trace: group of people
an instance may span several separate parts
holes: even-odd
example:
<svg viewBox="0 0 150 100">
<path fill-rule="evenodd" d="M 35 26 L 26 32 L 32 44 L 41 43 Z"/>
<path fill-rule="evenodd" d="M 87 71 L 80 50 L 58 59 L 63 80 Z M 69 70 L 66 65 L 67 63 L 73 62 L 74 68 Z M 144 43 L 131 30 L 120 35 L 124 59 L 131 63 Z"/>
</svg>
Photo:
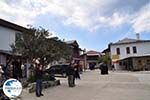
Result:
<svg viewBox="0 0 150 100">
<path fill-rule="evenodd" d="M 74 87 L 75 85 L 75 79 L 80 79 L 79 66 L 78 64 L 70 64 L 70 65 L 67 70 L 68 82 L 69 87 Z"/>
<path fill-rule="evenodd" d="M 6 64 L 4 65 L 5 64 L 0 64 L 0 100 L 2 99 L 3 100 L 9 100 L 9 98 L 5 96 L 2 90 L 2 87 L 5 81 L 10 78 L 14 78 L 20 80 L 22 77 L 23 79 L 22 72 L 22 67 L 21 69 L 22 63 L 20 59 L 14 59 L 12 60 L 7 60 Z"/>
<path fill-rule="evenodd" d="M 20 59 L 16 59 L 18 60 L 14 60 L 10 62 L 7 62 L 6 65 L 2 64 L 0 64 L 0 84 L 1 84 L 5 83 L 3 82 L 10 78 L 14 78 L 20 80 L 22 77 L 23 79 L 22 72 L 22 67 L 21 69 L 22 63 Z"/>
<path fill-rule="evenodd" d="M 35 69 L 34 72 L 35 70 L 34 76 L 35 74 L 36 84 L 36 95 L 37 97 L 44 96 L 42 92 L 42 83 L 44 72 L 45 72 L 43 66 L 40 62 L 40 59 L 35 59 L 34 58 L 33 63 Z M 79 65 L 75 63 L 76 64 L 70 64 L 68 68 L 67 69 L 66 74 L 68 78 L 68 86 L 70 87 L 74 87 L 75 85 L 75 79 L 80 79 L 80 75 L 79 70 L 80 70 Z"/>
<path fill-rule="evenodd" d="M 34 70 L 34 74 L 36 81 L 36 95 L 37 97 L 44 96 L 42 92 L 42 84 L 44 72 L 44 67 L 42 63 L 40 63 L 40 59 L 39 58 L 37 59 L 33 59 L 32 66 L 33 64 Z M 21 67 L 22 63 L 21 60 L 17 59 L 19 60 L 16 60 L 12 61 L 12 75 L 10 75 L 6 72 L 7 68 L 8 67 L 2 67 L 4 66 L 0 65 L 0 80 L 2 80 L 2 77 L 4 73 L 7 74 L 9 75 L 7 76 L 12 76 L 12 78 L 18 79 L 18 80 L 23 77 L 22 75 L 22 71 Z M 75 85 L 75 79 L 80 79 L 80 68 L 78 64 L 76 63 L 71 63 L 68 68 L 66 72 L 66 74 L 68 78 L 68 86 L 70 87 L 74 87 Z M 108 74 L 108 68 L 107 64 L 103 63 L 102 63 L 99 68 L 101 72 L 102 76 L 104 74 Z M 112 65 L 112 68 L 114 68 L 114 65 Z M 8 66 L 7 64 L 6 66 Z M 0 84 L 0 85 L 3 85 L 1 84 Z M 1 83 L 3 82 L 0 82 Z"/>
<path fill-rule="evenodd" d="M 14 78 L 19 80 L 25 77 L 25 75 L 23 73 L 25 72 L 24 67 L 25 69 L 24 65 L 23 65 L 21 60 L 19 59 L 16 59 L 12 60 L 8 62 L 4 65 L 5 64 L 1 64 L 1 69 L 3 72 L 4 73 L 0 76 L 4 76 L 2 77 L 6 79 L 10 78 Z"/>
<path fill-rule="evenodd" d="M 3 76 L 5 76 L 5 80 L 9 79 L 10 78 L 14 78 L 20 80 L 22 77 L 23 79 L 22 63 L 20 59 L 16 59 L 12 61 L 10 61 L 12 62 L 5 65 L 7 66 L 0 65 L 0 83 L 1 87 L 4 82 L 3 79 Z M 37 97 L 44 96 L 42 92 L 42 84 L 44 72 L 44 68 L 42 63 L 41 63 L 39 58 L 35 59 L 33 59 L 32 64 L 34 68 L 34 75 L 36 82 L 36 95 Z M 70 64 L 70 66 L 68 68 L 66 73 L 68 77 L 68 86 L 70 87 L 74 87 L 75 85 L 75 79 L 80 79 L 80 69 L 78 64 L 74 63 L 75 64 Z"/>
</svg>

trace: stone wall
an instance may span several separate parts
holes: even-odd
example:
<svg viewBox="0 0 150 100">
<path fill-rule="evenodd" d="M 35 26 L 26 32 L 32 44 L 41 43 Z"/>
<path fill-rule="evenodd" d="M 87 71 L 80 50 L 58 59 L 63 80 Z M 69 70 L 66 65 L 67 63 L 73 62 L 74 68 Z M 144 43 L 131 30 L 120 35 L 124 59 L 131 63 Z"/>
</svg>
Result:
<svg viewBox="0 0 150 100">
<path fill-rule="evenodd" d="M 42 88 L 45 89 L 51 87 L 57 86 L 60 85 L 60 80 L 56 80 L 54 81 L 44 81 L 42 85 Z M 36 83 L 35 82 L 28 85 L 29 94 L 30 93 L 36 92 L 35 91 L 36 87 Z"/>
<path fill-rule="evenodd" d="M 146 56 L 148 57 L 143 57 L 133 58 L 133 66 L 135 70 L 150 70 L 150 57 Z"/>
</svg>

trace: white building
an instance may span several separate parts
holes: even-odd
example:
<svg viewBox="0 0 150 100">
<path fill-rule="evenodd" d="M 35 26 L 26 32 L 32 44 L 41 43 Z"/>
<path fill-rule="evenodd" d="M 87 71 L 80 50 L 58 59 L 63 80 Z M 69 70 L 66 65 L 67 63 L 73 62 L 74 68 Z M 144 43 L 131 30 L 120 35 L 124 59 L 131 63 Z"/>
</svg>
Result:
<svg viewBox="0 0 150 100">
<path fill-rule="evenodd" d="M 19 34 L 23 32 L 23 31 L 27 31 L 28 29 L 25 28 L 20 26 L 4 20 L 2 19 L 0 19 L 0 64 L 6 65 L 6 61 L 8 58 L 8 57 L 12 55 L 12 51 L 11 53 L 12 50 L 10 46 L 11 45 L 14 43 L 15 43 L 16 38 L 17 34 Z"/>
<path fill-rule="evenodd" d="M 119 69 L 134 70 L 150 70 L 150 40 L 146 40 L 134 39 L 124 38 L 126 39 L 120 40 L 119 41 L 115 43 L 111 43 L 110 46 L 110 53 L 112 61 L 112 62 L 115 66 L 115 68 L 119 70 Z"/>
</svg>

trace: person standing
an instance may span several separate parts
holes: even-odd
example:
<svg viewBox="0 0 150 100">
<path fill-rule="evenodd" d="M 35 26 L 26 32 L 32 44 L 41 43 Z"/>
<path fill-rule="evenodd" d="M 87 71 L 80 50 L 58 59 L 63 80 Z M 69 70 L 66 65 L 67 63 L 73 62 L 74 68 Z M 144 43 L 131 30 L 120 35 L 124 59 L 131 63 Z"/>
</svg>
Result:
<svg viewBox="0 0 150 100">
<path fill-rule="evenodd" d="M 2 65 L 0 65 L 0 85 L 2 85 L 3 78 L 2 75 L 4 72 L 2 68 Z"/>
<path fill-rule="evenodd" d="M 21 65 L 22 64 L 20 59 L 15 60 L 17 59 L 15 59 L 12 63 L 13 67 L 13 78 L 20 80 L 22 78 L 22 74 Z"/>
<path fill-rule="evenodd" d="M 115 67 L 113 63 L 112 65 L 111 68 L 112 66 L 112 71 L 115 71 Z"/>
<path fill-rule="evenodd" d="M 79 69 L 79 65 L 77 64 L 74 65 L 75 74 L 75 78 L 80 79 Z"/>
<path fill-rule="evenodd" d="M 101 75 L 108 74 L 108 67 L 106 63 L 102 63 L 99 68 L 101 71 Z"/>
<path fill-rule="evenodd" d="M 74 69 L 72 65 L 70 65 L 67 70 L 67 73 L 66 73 L 68 77 L 68 83 L 69 87 L 74 87 L 75 85 L 75 73 Z"/>
<path fill-rule="evenodd" d="M 18 63 L 17 67 L 18 69 L 18 75 L 17 75 L 20 80 L 23 76 L 22 75 L 22 69 L 21 68 L 22 62 L 19 58 L 17 61 Z"/>
<path fill-rule="evenodd" d="M 10 74 L 12 74 L 11 72 L 12 70 L 11 71 L 11 66 L 10 62 L 11 64 L 11 59 L 8 59 L 6 62 L 6 64 L 5 75 L 6 79 L 7 79 L 13 76 Z"/>
<path fill-rule="evenodd" d="M 18 73 L 18 71 L 17 67 L 18 63 L 16 59 L 12 61 L 12 68 L 13 66 L 12 71 L 13 69 L 12 73 L 13 71 L 12 75 L 13 73 L 13 78 L 18 79 L 18 75 L 17 77 Z"/>
<path fill-rule="evenodd" d="M 4 72 L 3 69 L 3 65 L 0 65 L 0 100 L 10 100 L 4 93 L 2 89 L 3 84 L 5 81 L 4 77 L 3 76 Z"/>
<path fill-rule="evenodd" d="M 35 72 L 36 86 L 36 95 L 37 97 L 44 96 L 42 93 L 42 85 L 43 71 L 43 65 L 41 64 L 36 64 Z"/>
</svg>

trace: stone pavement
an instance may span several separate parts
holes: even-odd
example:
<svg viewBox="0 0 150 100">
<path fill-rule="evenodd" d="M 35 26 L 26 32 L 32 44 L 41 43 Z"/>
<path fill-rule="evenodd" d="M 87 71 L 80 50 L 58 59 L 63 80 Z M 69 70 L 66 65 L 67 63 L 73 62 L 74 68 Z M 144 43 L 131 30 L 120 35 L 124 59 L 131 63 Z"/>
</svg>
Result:
<svg viewBox="0 0 150 100">
<path fill-rule="evenodd" d="M 37 98 L 34 93 L 29 94 L 26 90 L 24 90 L 21 96 L 22 100 L 150 100 L 150 72 L 133 72 L 121 71 L 109 72 L 109 75 L 100 75 L 99 70 L 96 70 L 92 71 L 88 71 L 84 72 L 81 76 L 81 80 L 77 80 L 76 83 L 76 87 L 72 88 L 69 88 L 67 83 L 67 79 L 65 78 L 59 78 L 61 82 L 61 85 L 56 87 L 50 88 L 43 91 L 44 95 L 43 97 Z"/>
</svg>

